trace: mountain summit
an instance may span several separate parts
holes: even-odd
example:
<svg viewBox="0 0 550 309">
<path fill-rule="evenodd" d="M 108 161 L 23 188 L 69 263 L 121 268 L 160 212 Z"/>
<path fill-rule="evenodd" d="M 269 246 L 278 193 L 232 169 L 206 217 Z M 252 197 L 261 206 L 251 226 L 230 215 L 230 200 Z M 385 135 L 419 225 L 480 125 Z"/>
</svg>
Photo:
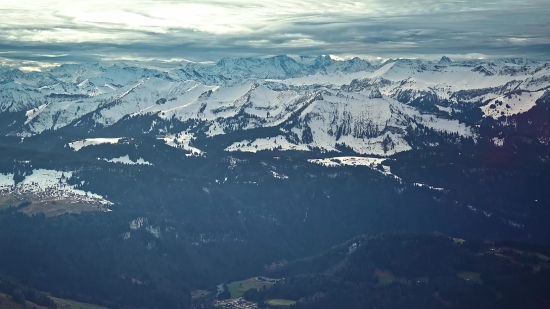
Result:
<svg viewBox="0 0 550 309">
<path fill-rule="evenodd" d="M 446 56 L 442 56 L 442 58 L 440 59 L 438 63 L 441 64 L 450 64 L 454 62 L 450 59 L 450 58 Z"/>
</svg>

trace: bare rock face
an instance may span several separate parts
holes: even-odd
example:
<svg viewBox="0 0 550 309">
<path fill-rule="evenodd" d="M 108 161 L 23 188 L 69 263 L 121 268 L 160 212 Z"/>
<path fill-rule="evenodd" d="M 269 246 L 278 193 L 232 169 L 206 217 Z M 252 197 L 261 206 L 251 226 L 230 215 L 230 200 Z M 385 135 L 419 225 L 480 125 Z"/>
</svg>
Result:
<svg viewBox="0 0 550 309">
<path fill-rule="evenodd" d="M 443 56 L 439 61 L 438 63 L 441 64 L 449 64 L 453 63 L 451 59 L 449 57 L 445 56 Z"/>
<path fill-rule="evenodd" d="M 373 88 L 375 89 L 372 89 L 368 97 L 369 99 L 373 99 L 382 98 L 382 94 L 378 88 Z"/>
</svg>

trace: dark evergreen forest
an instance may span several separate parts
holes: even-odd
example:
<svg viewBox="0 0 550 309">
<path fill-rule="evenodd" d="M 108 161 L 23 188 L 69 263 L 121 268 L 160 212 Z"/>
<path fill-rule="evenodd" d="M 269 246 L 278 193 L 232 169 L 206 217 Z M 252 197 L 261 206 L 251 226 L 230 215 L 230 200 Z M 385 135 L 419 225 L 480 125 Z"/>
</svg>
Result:
<svg viewBox="0 0 550 309">
<path fill-rule="evenodd" d="M 248 290 L 245 294 L 246 299 L 263 304 L 267 299 L 285 299 L 299 301 L 290 308 L 483 308 L 547 308 L 550 303 L 550 268 L 548 262 L 550 247 L 516 242 L 491 242 L 471 241 L 459 242 L 439 234 L 425 235 L 403 234 L 379 234 L 358 237 L 319 256 L 294 262 L 276 274 L 287 278 L 268 289 Z"/>
</svg>

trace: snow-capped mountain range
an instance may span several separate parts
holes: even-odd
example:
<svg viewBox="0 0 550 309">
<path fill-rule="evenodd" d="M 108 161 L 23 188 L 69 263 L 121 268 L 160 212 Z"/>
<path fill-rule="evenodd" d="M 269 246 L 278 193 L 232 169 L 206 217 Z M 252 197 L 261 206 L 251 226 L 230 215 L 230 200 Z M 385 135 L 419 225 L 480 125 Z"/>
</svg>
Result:
<svg viewBox="0 0 550 309">
<path fill-rule="evenodd" d="M 93 222 L 111 222 L 114 231 L 108 237 L 152 255 L 158 254 L 161 262 L 173 252 L 193 252 L 194 248 L 219 246 L 224 253 L 238 252 L 234 261 L 242 261 L 241 252 L 257 252 L 268 259 L 258 269 L 284 259 L 276 251 L 287 247 L 291 255 L 308 246 L 317 253 L 352 235 L 390 230 L 423 232 L 436 231 L 460 237 L 465 234 L 487 239 L 516 238 L 548 240 L 550 161 L 550 63 L 516 59 L 454 61 L 445 56 L 438 61 L 397 59 L 374 65 L 358 58 L 340 62 L 327 56 L 300 57 L 278 56 L 265 58 L 223 59 L 213 65 L 190 63 L 162 69 L 119 63 L 106 65 L 98 63 L 65 64 L 44 72 L 25 72 L 0 67 L 0 208 L 3 213 L 16 212 L 54 216 L 66 213 L 99 212 L 88 216 L 64 216 L 72 228 L 92 224 L 91 230 L 106 228 Z M 227 262 L 224 267 L 232 268 L 240 262 Z M 216 272 L 219 268 L 219 259 L 212 260 Z M 54 229 L 58 235 L 58 220 L 52 220 Z"/>
<path fill-rule="evenodd" d="M 410 129 L 427 128 L 436 132 L 477 139 L 476 124 L 485 119 L 500 119 L 527 112 L 550 90 L 550 64 L 522 59 L 474 60 L 455 62 L 446 57 L 436 62 L 400 59 L 387 61 L 375 66 L 358 58 L 339 62 L 327 56 L 277 56 L 265 58 L 224 58 L 215 65 L 189 63 L 167 70 L 152 69 L 119 63 L 109 66 L 95 63 L 65 64 L 48 71 L 27 73 L 17 70 L 0 69 L 0 114 L 14 115 L 12 122 L 1 124 L 7 136 L 30 137 L 54 130 L 78 131 L 87 137 L 101 137 L 105 129 L 141 119 L 135 133 L 153 135 L 174 145 L 172 136 L 187 136 L 184 147 L 189 148 L 194 135 L 202 134 L 208 137 L 263 128 L 274 128 L 269 135 L 242 139 L 228 146 L 226 151 L 307 150 L 337 151 L 343 147 L 357 153 L 384 156 L 411 149 Z M 480 117 L 467 118 L 472 112 Z"/>
</svg>

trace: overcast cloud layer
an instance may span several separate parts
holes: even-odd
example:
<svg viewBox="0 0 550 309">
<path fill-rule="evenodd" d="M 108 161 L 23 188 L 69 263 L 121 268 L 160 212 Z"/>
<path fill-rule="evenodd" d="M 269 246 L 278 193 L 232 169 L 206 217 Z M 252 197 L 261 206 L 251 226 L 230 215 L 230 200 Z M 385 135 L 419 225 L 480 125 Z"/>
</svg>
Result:
<svg viewBox="0 0 550 309">
<path fill-rule="evenodd" d="M 68 0 L 2 0 L 0 6 L 0 64 L 29 68 L 69 62 L 135 60 L 157 64 L 184 61 L 214 62 L 224 57 L 259 56 L 282 54 L 328 54 L 343 58 L 358 56 L 368 59 L 404 57 L 433 59 L 444 54 L 454 57 L 524 57 L 550 61 L 550 6 L 548 0 L 513 1 L 509 0 L 463 0 L 457 1 L 421 0 L 413 1 L 397 0 L 333 1 L 320 0 L 234 1 L 206 0 L 200 2 L 167 0 Z"/>
</svg>

